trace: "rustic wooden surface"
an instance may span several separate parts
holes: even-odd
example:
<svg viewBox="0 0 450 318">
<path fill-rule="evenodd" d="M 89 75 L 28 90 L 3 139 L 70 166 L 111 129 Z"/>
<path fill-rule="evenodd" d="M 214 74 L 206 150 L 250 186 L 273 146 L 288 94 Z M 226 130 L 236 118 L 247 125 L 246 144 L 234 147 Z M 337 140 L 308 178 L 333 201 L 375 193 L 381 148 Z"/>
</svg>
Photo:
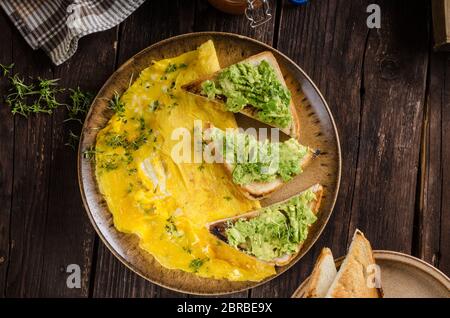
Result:
<svg viewBox="0 0 450 318">
<path fill-rule="evenodd" d="M 70 61 L 55 68 L 41 51 L 33 52 L 27 45 L 4 14 L 0 13 L 0 64 L 16 63 L 15 71 L 24 75 L 61 78 L 62 85 L 96 92 L 117 67 L 140 50 L 160 40 L 182 33 L 211 30 L 238 33 L 252 37 L 272 45 L 296 61 L 315 81 L 329 103 L 339 130 L 343 156 L 343 165 L 341 189 L 334 213 L 321 238 L 307 255 L 284 275 L 258 288 L 234 295 L 238 297 L 288 297 L 309 273 L 315 258 L 323 245 L 331 247 L 336 256 L 343 255 L 355 227 L 363 230 L 376 249 L 388 249 L 414 254 L 450 275 L 450 54 L 432 52 L 431 15 L 429 1 L 385 0 L 376 1 L 382 8 L 382 26 L 380 30 L 369 30 L 366 25 L 366 6 L 373 1 L 359 0 L 312 0 L 307 6 L 295 7 L 284 1 L 272 1 L 275 17 L 271 22 L 255 30 L 250 29 L 244 17 L 225 15 L 215 10 L 204 0 L 179 0 L 162 2 L 148 1 L 117 28 L 82 38 L 77 54 Z M 0 108 L 0 286 L 2 297 L 188 297 L 152 284 L 136 275 L 115 259 L 94 233 L 81 202 L 76 175 L 76 153 L 64 145 L 70 125 L 62 125 L 66 110 L 60 109 L 52 116 L 13 117 L 2 101 Z M 82 285 L 80 289 L 66 288 L 67 264 L 79 264 L 82 271 Z M 6 81 L 0 79 L 0 94 L 6 94 Z"/>
</svg>

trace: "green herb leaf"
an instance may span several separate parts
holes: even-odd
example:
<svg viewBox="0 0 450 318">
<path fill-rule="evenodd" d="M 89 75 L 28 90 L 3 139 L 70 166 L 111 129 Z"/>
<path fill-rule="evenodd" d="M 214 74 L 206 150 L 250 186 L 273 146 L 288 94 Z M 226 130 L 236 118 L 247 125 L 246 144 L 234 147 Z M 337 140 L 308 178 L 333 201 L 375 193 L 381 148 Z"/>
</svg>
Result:
<svg viewBox="0 0 450 318">
<path fill-rule="evenodd" d="M 69 134 L 68 140 L 65 144 L 65 145 L 71 147 L 74 151 L 78 145 L 79 140 L 79 136 L 76 134 L 71 130 L 70 129 Z"/>
<path fill-rule="evenodd" d="M 121 101 L 121 97 L 118 92 L 115 92 L 113 97 L 110 101 L 109 106 L 109 108 L 113 110 L 119 117 L 123 117 L 123 116 L 125 112 L 125 104 Z"/>
<path fill-rule="evenodd" d="M 13 67 L 14 67 L 14 63 L 13 63 L 9 65 L 6 65 L 0 64 L 0 70 L 3 77 L 9 76 L 8 75 Z"/>
<path fill-rule="evenodd" d="M 69 89 L 70 93 L 71 93 L 69 97 L 72 103 L 66 106 L 68 111 L 68 118 L 64 121 L 77 121 L 82 124 L 85 116 L 92 102 L 93 98 L 93 94 L 86 92 L 81 91 L 79 87 L 75 89 Z"/>
<path fill-rule="evenodd" d="M 190 262 L 189 266 L 194 272 L 198 272 L 199 269 L 203 266 L 204 262 L 208 260 L 209 259 L 202 260 L 204 259 L 197 258 L 195 259 L 194 259 Z"/>
</svg>

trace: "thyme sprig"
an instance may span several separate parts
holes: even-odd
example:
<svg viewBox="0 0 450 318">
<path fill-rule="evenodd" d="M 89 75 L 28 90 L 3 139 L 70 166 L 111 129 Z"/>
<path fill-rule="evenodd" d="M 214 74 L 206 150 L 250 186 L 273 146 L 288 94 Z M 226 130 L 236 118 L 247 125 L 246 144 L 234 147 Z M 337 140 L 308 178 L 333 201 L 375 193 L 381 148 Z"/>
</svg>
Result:
<svg viewBox="0 0 450 318">
<path fill-rule="evenodd" d="M 14 66 L 14 63 L 13 63 L 9 65 L 4 65 L 0 63 L 0 70 L 3 77 L 9 76 L 8 75 Z"/>
<path fill-rule="evenodd" d="M 30 78 L 29 82 L 18 74 L 11 74 L 14 64 L 6 65 L 0 63 L 0 75 L 8 78 L 10 87 L 8 93 L 4 98 L 5 102 L 10 108 L 13 115 L 18 114 L 26 118 L 33 114 L 38 114 L 42 113 L 50 115 L 57 109 L 64 106 L 68 109 L 68 118 L 63 121 L 75 121 L 82 124 L 86 115 L 93 98 L 92 93 L 84 92 L 78 87 L 75 89 L 69 89 L 69 98 L 71 103 L 67 104 L 59 101 L 60 93 L 67 90 L 59 86 L 59 79 L 44 79 L 39 77 L 36 79 Z M 66 145 L 75 149 L 79 140 L 79 136 L 70 129 Z"/>
<path fill-rule="evenodd" d="M 71 101 L 71 104 L 66 105 L 68 112 L 68 117 L 64 122 L 71 121 L 77 121 L 81 124 L 83 123 L 85 115 L 86 115 L 89 108 L 92 102 L 94 95 L 89 92 L 82 92 L 78 86 L 76 89 L 68 89 L 71 93 L 69 97 Z"/>
<path fill-rule="evenodd" d="M 53 111 L 64 104 L 59 102 L 56 97 L 58 93 L 62 92 L 65 90 L 59 87 L 58 83 L 59 79 L 46 79 L 38 78 L 37 83 L 26 84 L 24 79 L 17 74 L 9 78 L 11 86 L 9 93 L 6 97 L 6 102 L 10 107 L 13 114 L 19 114 L 26 117 L 33 113 L 41 113 L 52 114 Z"/>
</svg>

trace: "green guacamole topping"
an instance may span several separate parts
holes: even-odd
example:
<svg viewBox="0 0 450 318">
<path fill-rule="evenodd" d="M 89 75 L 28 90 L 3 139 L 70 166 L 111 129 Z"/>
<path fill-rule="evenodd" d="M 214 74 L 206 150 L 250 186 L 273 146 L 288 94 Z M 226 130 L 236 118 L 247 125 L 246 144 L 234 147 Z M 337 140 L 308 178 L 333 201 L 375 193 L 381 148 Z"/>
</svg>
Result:
<svg viewBox="0 0 450 318">
<path fill-rule="evenodd" d="M 248 220 L 243 219 L 239 220 L 233 224 L 229 224 L 226 234 L 229 244 L 234 247 L 242 250 L 248 254 L 252 255 L 261 260 L 269 261 L 297 252 L 300 244 L 307 238 L 309 226 L 313 224 L 317 219 L 309 205 L 316 197 L 313 191 L 308 190 L 305 192 L 289 200 L 288 202 L 268 207 L 262 210 L 261 214 Z"/>
<path fill-rule="evenodd" d="M 202 94 L 206 96 L 210 99 L 214 99 L 217 95 L 226 97 L 225 105 L 228 111 L 235 112 L 240 112 L 245 106 L 250 105 L 257 109 L 256 115 L 258 119 L 265 123 L 273 125 L 277 127 L 285 128 L 289 126 L 292 120 L 289 106 L 291 98 L 290 92 L 277 78 L 274 70 L 267 61 L 263 60 L 259 65 L 255 66 L 244 62 L 232 65 L 221 72 L 213 82 L 209 80 L 202 83 Z"/>
<path fill-rule="evenodd" d="M 211 137 L 212 141 L 217 143 L 225 162 L 229 163 L 233 167 L 232 176 L 233 182 L 240 185 L 244 185 L 256 182 L 269 182 L 274 180 L 279 177 L 286 182 L 302 172 L 301 161 L 308 153 L 308 148 L 298 143 L 296 139 L 292 138 L 284 142 L 277 142 L 271 143 L 269 140 L 259 141 L 252 135 L 241 133 L 235 130 L 228 130 L 225 132 L 217 128 L 212 128 L 211 133 Z"/>
</svg>

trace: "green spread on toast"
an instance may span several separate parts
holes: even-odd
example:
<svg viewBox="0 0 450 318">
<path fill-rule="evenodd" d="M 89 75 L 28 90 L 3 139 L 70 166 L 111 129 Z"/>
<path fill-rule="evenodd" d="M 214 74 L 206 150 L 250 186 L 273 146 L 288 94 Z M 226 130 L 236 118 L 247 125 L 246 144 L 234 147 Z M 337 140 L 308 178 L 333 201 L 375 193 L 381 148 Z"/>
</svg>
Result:
<svg viewBox="0 0 450 318">
<path fill-rule="evenodd" d="M 315 194 L 312 190 L 308 190 L 284 203 L 265 208 L 262 211 L 258 216 L 247 220 L 241 219 L 233 224 L 230 222 L 226 230 L 226 234 L 229 244 L 234 247 L 242 250 L 246 253 L 252 255 L 261 260 L 266 261 L 272 261 L 277 258 L 283 257 L 297 252 L 300 245 L 307 237 L 309 228 L 317 219 L 311 208 L 311 202 L 317 198 Z"/>
<path fill-rule="evenodd" d="M 267 61 L 264 60 L 256 66 L 245 62 L 232 65 L 220 72 L 215 80 L 208 80 L 202 83 L 202 94 L 211 99 L 221 96 L 226 98 L 225 105 L 227 110 L 235 113 L 243 110 L 243 108 L 249 105 L 257 109 L 256 116 L 262 122 L 278 127 L 285 128 L 291 124 L 292 118 L 289 105 L 290 105 L 291 96 L 290 92 L 278 79 L 273 68 Z"/>
<path fill-rule="evenodd" d="M 270 182 L 280 177 L 285 183 L 295 176 L 302 173 L 302 159 L 307 155 L 309 151 L 308 147 L 299 144 L 297 140 L 292 138 L 284 142 L 277 142 L 271 143 L 269 140 L 259 141 L 251 135 L 232 130 L 223 131 L 217 128 L 211 128 L 211 140 L 216 143 L 216 147 L 220 152 L 225 162 L 229 163 L 233 168 L 232 175 L 233 182 L 240 185 L 246 185 L 255 182 Z"/>
</svg>

